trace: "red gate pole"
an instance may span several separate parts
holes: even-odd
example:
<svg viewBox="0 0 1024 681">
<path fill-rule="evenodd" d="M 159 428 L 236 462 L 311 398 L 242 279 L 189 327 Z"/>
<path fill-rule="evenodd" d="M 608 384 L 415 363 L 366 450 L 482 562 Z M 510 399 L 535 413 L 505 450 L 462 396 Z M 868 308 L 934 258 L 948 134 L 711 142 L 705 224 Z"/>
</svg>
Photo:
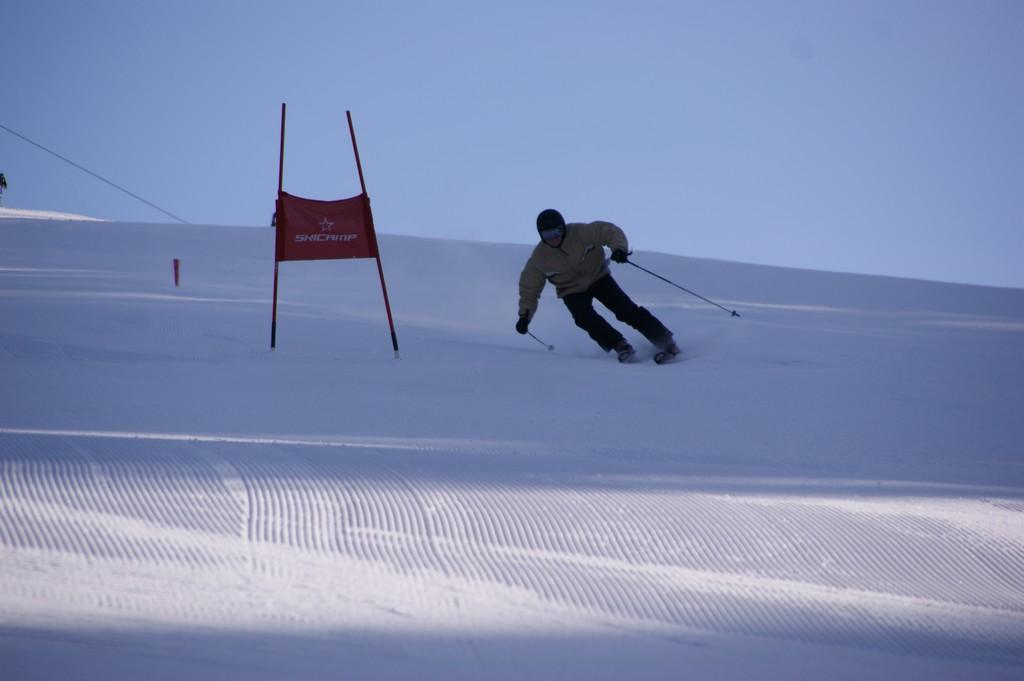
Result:
<svg viewBox="0 0 1024 681">
<path fill-rule="evenodd" d="M 280 140 L 278 196 L 275 202 L 275 253 L 271 337 L 271 350 L 276 347 L 277 308 L 278 296 L 279 264 L 278 251 L 280 232 L 280 222 L 284 217 L 279 214 L 283 208 L 280 198 L 283 188 L 283 164 L 285 137 L 285 125 L 286 103 L 281 104 L 281 127 Z"/>
<path fill-rule="evenodd" d="M 367 192 L 353 125 L 351 111 L 346 111 L 347 119 L 361 186 L 362 194 L 364 198 L 366 214 L 369 221 L 369 226 L 373 241 L 373 247 L 379 275 L 391 336 L 395 357 L 399 359 L 399 349 L 383 271 L 369 199 Z"/>
</svg>

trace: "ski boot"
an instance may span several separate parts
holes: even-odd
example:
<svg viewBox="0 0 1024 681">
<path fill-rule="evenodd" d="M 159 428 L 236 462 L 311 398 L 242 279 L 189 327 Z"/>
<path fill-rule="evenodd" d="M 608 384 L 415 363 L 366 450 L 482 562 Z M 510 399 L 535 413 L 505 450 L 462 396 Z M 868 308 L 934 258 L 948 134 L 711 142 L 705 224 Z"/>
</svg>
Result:
<svg viewBox="0 0 1024 681">
<path fill-rule="evenodd" d="M 615 345 L 614 350 L 620 363 L 625 363 L 631 361 L 631 360 L 635 354 L 635 351 L 631 344 L 626 340 L 622 339 Z"/>
<path fill-rule="evenodd" d="M 670 339 L 654 356 L 655 363 L 660 364 L 670 361 L 681 353 L 680 349 L 674 341 Z"/>
</svg>

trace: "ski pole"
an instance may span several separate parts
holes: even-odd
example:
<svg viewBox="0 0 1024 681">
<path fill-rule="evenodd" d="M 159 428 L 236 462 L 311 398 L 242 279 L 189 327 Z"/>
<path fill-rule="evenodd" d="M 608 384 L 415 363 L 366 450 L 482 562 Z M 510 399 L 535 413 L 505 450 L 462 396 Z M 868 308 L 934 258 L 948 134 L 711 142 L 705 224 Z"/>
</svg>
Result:
<svg viewBox="0 0 1024 681">
<path fill-rule="evenodd" d="M 549 344 L 545 343 L 531 332 L 527 332 L 529 336 L 533 338 L 539 343 L 543 345 L 550 351 L 554 351 L 554 346 Z"/>
<path fill-rule="evenodd" d="M 727 312 L 730 312 L 732 317 L 740 317 L 739 313 L 734 310 L 730 310 L 715 302 L 682 286 L 671 281 L 666 278 L 638 265 L 632 261 L 627 261 L 628 263 L 641 270 L 679 289 Z"/>
</svg>

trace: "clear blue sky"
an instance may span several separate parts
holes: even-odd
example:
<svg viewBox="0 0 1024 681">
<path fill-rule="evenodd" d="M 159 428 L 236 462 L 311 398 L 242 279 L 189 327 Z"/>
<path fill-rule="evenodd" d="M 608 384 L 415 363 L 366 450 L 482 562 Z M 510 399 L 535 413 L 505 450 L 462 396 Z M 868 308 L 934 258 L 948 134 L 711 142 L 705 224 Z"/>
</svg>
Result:
<svg viewBox="0 0 1024 681">
<path fill-rule="evenodd" d="M 359 192 L 343 113 L 352 109 L 379 232 L 532 244 L 536 212 L 556 206 L 572 221 L 611 220 L 625 228 L 635 249 L 789 266 L 1024 287 L 1024 3 L 1017 0 L 825 0 L 545 2 L 227 1 L 0 0 L 0 38 L 4 63 L 0 92 L 0 122 L 195 224 L 268 225 L 276 190 L 280 103 L 289 103 L 285 190 L 313 198 L 342 198 Z M 114 220 L 168 222 L 169 218 L 0 130 L 0 169 L 10 180 L 5 206 L 75 212 Z"/>
</svg>

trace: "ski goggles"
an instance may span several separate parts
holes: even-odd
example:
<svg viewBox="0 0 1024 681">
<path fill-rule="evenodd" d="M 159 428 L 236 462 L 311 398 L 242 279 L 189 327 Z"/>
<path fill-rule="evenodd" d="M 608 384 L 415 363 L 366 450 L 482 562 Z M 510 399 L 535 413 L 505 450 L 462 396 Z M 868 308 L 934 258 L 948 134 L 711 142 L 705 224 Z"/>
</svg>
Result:
<svg viewBox="0 0 1024 681">
<path fill-rule="evenodd" d="M 539 232 L 541 239 L 545 241 L 554 240 L 564 237 L 565 232 L 564 228 L 560 227 L 555 228 L 543 230 Z"/>
</svg>

